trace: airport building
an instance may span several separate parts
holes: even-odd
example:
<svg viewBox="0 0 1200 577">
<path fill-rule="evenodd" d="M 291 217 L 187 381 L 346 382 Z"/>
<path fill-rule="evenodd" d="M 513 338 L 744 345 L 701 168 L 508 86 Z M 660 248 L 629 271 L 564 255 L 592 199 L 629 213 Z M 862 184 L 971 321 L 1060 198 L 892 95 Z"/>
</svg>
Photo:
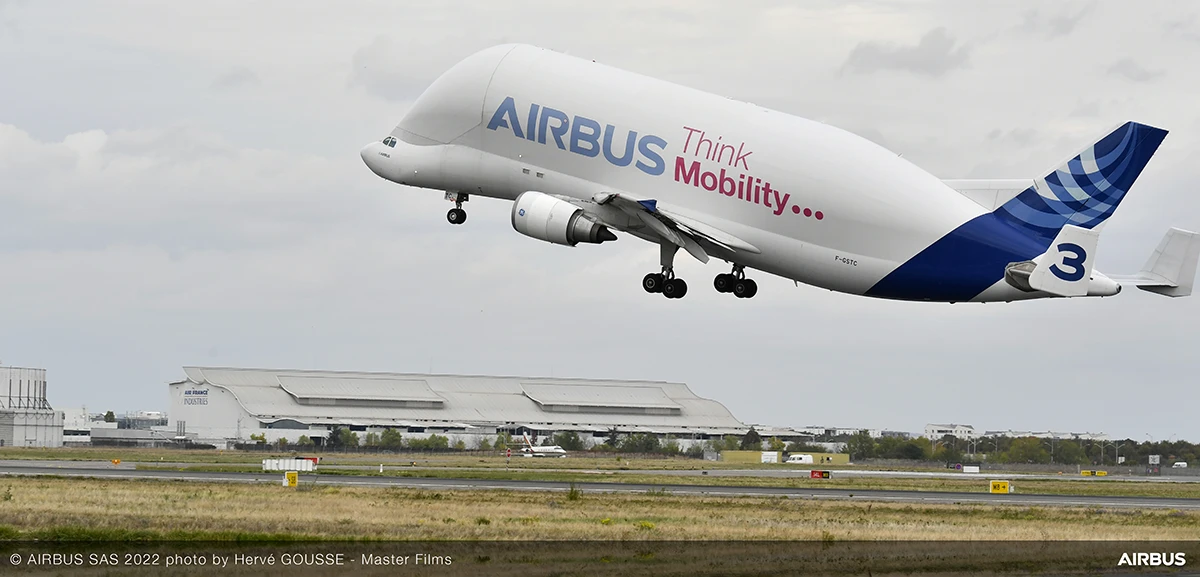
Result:
<svg viewBox="0 0 1200 577">
<path fill-rule="evenodd" d="M 1041 439 L 1069 440 L 1084 441 L 1088 440 L 1095 441 L 1109 441 L 1108 435 L 1102 432 L 1098 433 L 1084 432 L 1064 432 L 1042 431 L 1023 431 L 1005 430 L 1003 431 L 987 431 L 984 436 L 993 437 L 1010 437 L 1014 438 L 1029 437 L 1033 437 Z"/>
<path fill-rule="evenodd" d="M 956 424 L 927 424 L 925 427 L 925 437 L 929 439 L 940 439 L 947 435 L 949 435 L 959 439 L 970 440 L 980 436 L 972 425 Z"/>
<path fill-rule="evenodd" d="M 577 432 L 586 442 L 601 443 L 613 427 L 622 434 L 648 433 L 677 440 L 682 448 L 722 435 L 743 435 L 750 429 L 718 402 L 697 396 L 684 384 L 671 382 L 318 371 L 193 367 L 184 367 L 185 379 L 169 384 L 170 404 L 166 432 L 174 438 L 224 447 L 250 440 L 251 435 L 265 434 L 268 443 L 283 438 L 294 443 L 303 435 L 321 444 L 333 427 L 343 427 L 362 434 L 392 428 L 410 438 L 438 434 L 462 441 L 469 448 L 486 438 L 490 443 L 498 433 L 529 434 L 537 439 L 559 432 Z"/>
<path fill-rule="evenodd" d="M 102 415 L 89 413 L 85 406 L 75 409 L 64 409 L 64 421 L 63 442 L 64 446 L 84 446 L 91 445 L 93 440 L 93 431 L 101 429 L 110 431 L 118 429 L 118 422 L 105 422 Z M 97 437 L 103 436 L 101 432 Z"/>
<path fill-rule="evenodd" d="M 0 421 L 0 446 L 42 447 L 59 447 L 63 445 L 63 428 L 64 416 L 62 412 L 53 410 L 46 397 L 46 370 L 34 368 L 0 367 Z"/>
</svg>

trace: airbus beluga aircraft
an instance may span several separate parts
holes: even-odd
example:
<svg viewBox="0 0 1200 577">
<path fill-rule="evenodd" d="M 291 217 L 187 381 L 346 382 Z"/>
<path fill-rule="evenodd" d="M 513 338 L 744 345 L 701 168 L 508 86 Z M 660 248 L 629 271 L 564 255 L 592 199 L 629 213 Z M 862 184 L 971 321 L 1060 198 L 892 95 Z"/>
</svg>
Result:
<svg viewBox="0 0 1200 577">
<path fill-rule="evenodd" d="M 467 220 L 462 205 L 474 195 L 512 200 L 511 223 L 518 232 L 542 241 L 570 246 L 616 240 L 615 230 L 660 245 L 661 270 L 645 275 L 643 289 L 675 299 L 687 294 L 687 283 L 674 275 L 674 258 L 680 248 L 703 263 L 715 257 L 732 265 L 712 281 L 716 291 L 750 299 L 758 290 L 748 268 L 828 289 L 873 297 L 922 301 L 1008 301 L 1048 297 L 1112 296 L 1127 284 L 1167 296 L 1190 295 L 1200 254 L 1200 234 L 1170 228 L 1139 274 L 1109 277 L 1093 269 L 1099 233 L 1168 132 L 1132 121 L 1120 125 L 1060 165 L 1034 178 L 1003 180 L 944 181 L 868 140 L 831 126 L 527 45 L 501 45 L 471 55 L 443 74 L 421 95 L 390 135 L 361 149 L 361 158 L 375 174 L 394 183 L 443 191 L 455 206 L 446 216 L 452 225 Z"/>
</svg>

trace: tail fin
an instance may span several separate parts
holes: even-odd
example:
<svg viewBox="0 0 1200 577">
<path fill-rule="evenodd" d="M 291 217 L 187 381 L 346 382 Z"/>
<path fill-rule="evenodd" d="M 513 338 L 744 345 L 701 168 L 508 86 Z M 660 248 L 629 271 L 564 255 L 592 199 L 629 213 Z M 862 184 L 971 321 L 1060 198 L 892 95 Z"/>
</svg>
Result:
<svg viewBox="0 0 1200 577">
<path fill-rule="evenodd" d="M 1081 152 L 1016 196 L 996 209 L 995 213 L 1001 220 L 1030 233 L 1048 246 L 1064 226 L 1069 224 L 1088 229 L 1097 227 L 1110 217 L 1167 134 L 1165 130 L 1133 122 L 1127 122 Z"/>
<path fill-rule="evenodd" d="M 1197 269 L 1197 262 L 1200 258 L 1200 234 L 1172 227 L 1166 234 L 1143 268 L 1137 275 L 1121 277 L 1117 276 L 1110 277 L 1118 283 L 1135 285 L 1144 290 L 1172 297 L 1187 296 L 1191 294 Z"/>
</svg>

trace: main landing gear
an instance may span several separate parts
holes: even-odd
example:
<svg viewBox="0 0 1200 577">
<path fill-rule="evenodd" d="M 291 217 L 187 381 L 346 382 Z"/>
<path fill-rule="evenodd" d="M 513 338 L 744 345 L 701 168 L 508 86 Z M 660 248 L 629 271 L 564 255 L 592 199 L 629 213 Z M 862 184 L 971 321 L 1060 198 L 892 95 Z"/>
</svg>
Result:
<svg viewBox="0 0 1200 577">
<path fill-rule="evenodd" d="M 467 215 L 466 211 L 462 209 L 462 203 L 469 200 L 469 196 L 465 193 L 447 192 L 446 199 L 455 203 L 455 208 L 448 211 L 447 216 L 448 222 L 453 225 L 459 225 L 464 223 L 467 219 Z"/>
<path fill-rule="evenodd" d="M 745 278 L 744 271 L 744 267 L 740 265 L 734 265 L 732 273 L 718 274 L 714 280 L 714 288 L 721 293 L 732 293 L 739 298 L 752 298 L 757 292 L 757 285 L 754 280 Z"/>
<path fill-rule="evenodd" d="M 661 244 L 660 249 L 660 259 L 662 266 L 662 272 L 648 274 L 643 278 L 642 287 L 647 293 L 662 293 L 666 298 L 673 299 L 681 298 L 687 294 L 687 284 L 683 279 L 675 278 L 673 271 L 673 260 L 678 247 L 674 245 Z"/>
<path fill-rule="evenodd" d="M 651 293 L 662 293 L 666 298 L 673 299 L 681 298 L 687 294 L 687 284 L 683 279 L 675 278 L 672 270 L 665 268 L 662 273 L 652 273 L 648 274 L 643 278 L 642 285 L 644 290 Z"/>
</svg>

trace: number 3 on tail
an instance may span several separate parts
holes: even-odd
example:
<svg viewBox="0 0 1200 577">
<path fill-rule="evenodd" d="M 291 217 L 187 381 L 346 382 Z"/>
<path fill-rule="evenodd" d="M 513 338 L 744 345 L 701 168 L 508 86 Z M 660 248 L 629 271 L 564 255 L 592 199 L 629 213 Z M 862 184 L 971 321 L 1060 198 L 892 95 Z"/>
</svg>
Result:
<svg viewBox="0 0 1200 577">
<path fill-rule="evenodd" d="M 1061 243 L 1055 248 L 1061 253 L 1071 253 L 1072 256 L 1063 255 L 1061 264 L 1066 267 L 1070 267 L 1069 271 L 1061 269 L 1057 264 L 1051 265 L 1050 270 L 1056 277 L 1068 282 L 1074 282 L 1083 278 L 1085 271 L 1085 263 L 1087 256 L 1086 251 L 1078 245 L 1073 243 Z"/>
</svg>

